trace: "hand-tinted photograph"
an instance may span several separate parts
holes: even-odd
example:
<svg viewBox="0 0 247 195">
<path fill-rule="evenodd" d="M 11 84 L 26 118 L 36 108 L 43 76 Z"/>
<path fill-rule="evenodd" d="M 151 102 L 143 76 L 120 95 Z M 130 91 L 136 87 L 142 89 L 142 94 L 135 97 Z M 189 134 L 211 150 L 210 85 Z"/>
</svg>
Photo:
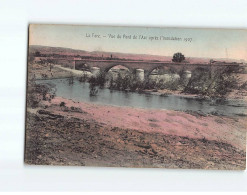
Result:
<svg viewBox="0 0 247 195">
<path fill-rule="evenodd" d="M 30 24 L 29 29 L 27 73 L 25 156 L 25 164 L 42 165 L 52 165 L 153 168 L 242 170 L 246 168 L 247 96 L 247 30 L 214 29 L 126 27 Z"/>
</svg>

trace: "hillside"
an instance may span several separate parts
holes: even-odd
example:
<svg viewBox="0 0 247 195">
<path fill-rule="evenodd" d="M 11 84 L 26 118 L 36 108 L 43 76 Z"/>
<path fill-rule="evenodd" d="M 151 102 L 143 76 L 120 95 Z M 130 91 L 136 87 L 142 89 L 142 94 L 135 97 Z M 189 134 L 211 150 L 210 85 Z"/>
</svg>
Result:
<svg viewBox="0 0 247 195">
<path fill-rule="evenodd" d="M 80 56 L 103 57 L 110 57 L 117 58 L 127 59 L 134 60 L 149 60 L 166 61 L 170 61 L 172 60 L 172 56 L 162 56 L 158 55 L 142 54 L 136 54 L 124 53 L 114 52 L 96 51 L 88 52 L 90 51 L 71 49 L 72 48 L 54 47 L 46 46 L 34 45 L 30 45 L 29 48 L 29 52 L 32 53 L 39 52 L 43 54 L 55 54 L 73 56 Z M 208 63 L 211 58 L 206 58 L 188 57 L 187 55 L 186 60 L 192 63 Z M 218 61 L 235 62 L 240 62 L 240 60 L 232 59 L 220 58 L 216 58 L 218 59 L 213 59 Z"/>
</svg>

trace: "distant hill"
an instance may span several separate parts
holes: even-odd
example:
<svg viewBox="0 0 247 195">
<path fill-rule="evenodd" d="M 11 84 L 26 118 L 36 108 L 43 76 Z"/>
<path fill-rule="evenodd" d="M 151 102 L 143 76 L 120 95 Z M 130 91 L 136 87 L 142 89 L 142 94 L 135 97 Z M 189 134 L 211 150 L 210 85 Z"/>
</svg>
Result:
<svg viewBox="0 0 247 195">
<path fill-rule="evenodd" d="M 87 52 L 83 50 L 77 50 L 69 48 L 57 47 L 44 46 L 34 45 L 30 45 L 29 48 L 29 52 L 34 53 L 38 51 L 39 52 L 43 54 L 50 54 L 55 53 L 53 54 L 68 55 L 84 55 L 88 53 L 89 52 Z"/>
<path fill-rule="evenodd" d="M 69 48 L 57 47 L 44 46 L 36 45 L 30 45 L 29 48 L 29 52 L 34 53 L 38 51 L 42 54 L 55 54 L 73 56 L 80 56 L 103 57 L 110 57 L 117 58 L 127 59 L 134 60 L 142 60 L 163 61 L 170 61 L 172 60 L 172 56 L 162 56 L 158 55 L 142 54 L 135 54 L 125 53 L 115 52 L 95 51 L 89 52 L 89 51 L 73 49 Z M 209 62 L 211 58 L 204 58 L 190 57 L 186 56 L 186 61 L 188 61 L 191 63 L 207 63 Z M 213 59 L 217 61 L 236 62 L 240 62 L 240 60 L 232 59 L 220 58 L 214 59 L 216 58 Z"/>
</svg>

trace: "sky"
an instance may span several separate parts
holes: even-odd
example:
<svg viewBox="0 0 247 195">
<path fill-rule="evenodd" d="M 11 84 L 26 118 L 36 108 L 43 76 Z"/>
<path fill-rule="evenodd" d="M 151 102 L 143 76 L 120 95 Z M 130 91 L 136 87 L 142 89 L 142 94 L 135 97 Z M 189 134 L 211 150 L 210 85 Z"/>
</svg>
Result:
<svg viewBox="0 0 247 195">
<path fill-rule="evenodd" d="M 170 56 L 177 52 L 181 52 L 187 57 L 225 58 L 234 59 L 243 59 L 247 61 L 247 30 L 214 29 L 165 28 L 131 27 L 92 26 L 66 25 L 47 25 L 31 24 L 29 27 L 29 45 L 39 45 L 57 47 L 63 47 L 91 51 L 121 52 L 124 53 L 149 54 L 153 55 Z M 168 40 L 173 38 L 178 40 Z M 135 35 L 137 39 L 133 39 Z M 110 34 L 112 35 L 110 39 Z"/>
</svg>

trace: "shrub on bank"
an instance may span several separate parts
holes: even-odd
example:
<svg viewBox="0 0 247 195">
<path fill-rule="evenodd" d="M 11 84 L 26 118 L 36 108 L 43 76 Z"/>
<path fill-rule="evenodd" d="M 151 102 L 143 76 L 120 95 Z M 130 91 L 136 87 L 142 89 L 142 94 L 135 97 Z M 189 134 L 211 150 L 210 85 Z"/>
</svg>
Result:
<svg viewBox="0 0 247 195">
<path fill-rule="evenodd" d="M 195 94 L 212 97 L 224 97 L 228 95 L 234 88 L 238 87 L 239 79 L 232 73 L 234 73 L 233 69 L 226 67 L 227 68 L 212 71 L 211 68 L 198 68 L 193 71 L 191 78 L 186 77 L 186 73 L 184 70 L 180 71 L 179 76 L 175 78 L 173 74 L 168 80 L 161 79 L 157 80 L 153 80 L 146 76 L 142 82 L 132 73 L 130 73 L 123 75 L 118 74 L 117 78 L 110 77 L 104 72 L 100 72 L 97 76 L 89 78 L 88 81 L 90 84 L 90 95 L 96 95 L 98 91 L 97 86 L 101 88 L 106 87 L 116 90 L 127 91 L 136 91 L 140 92 L 144 90 L 154 90 L 156 91 L 160 89 L 176 90 L 180 90 L 186 93 Z M 244 88 L 245 84 L 241 87 Z"/>
</svg>

